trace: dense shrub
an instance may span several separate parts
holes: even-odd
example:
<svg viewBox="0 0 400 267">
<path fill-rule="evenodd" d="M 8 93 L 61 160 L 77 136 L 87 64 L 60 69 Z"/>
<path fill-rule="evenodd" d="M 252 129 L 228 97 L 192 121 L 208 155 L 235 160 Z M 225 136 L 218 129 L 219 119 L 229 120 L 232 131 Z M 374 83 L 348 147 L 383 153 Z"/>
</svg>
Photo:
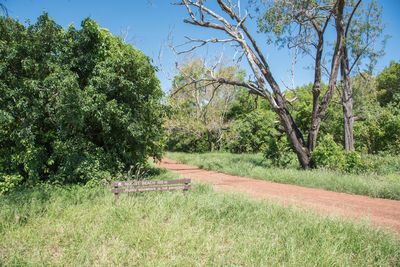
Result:
<svg viewBox="0 0 400 267">
<path fill-rule="evenodd" d="M 160 157 L 163 143 L 162 132 L 162 120 L 163 108 L 160 104 L 162 93 L 154 68 L 144 54 L 131 46 L 123 43 L 119 37 L 112 36 L 107 29 L 100 28 L 93 20 L 87 19 L 82 22 L 80 31 L 71 26 L 67 32 L 45 14 L 39 17 L 36 25 L 24 26 L 14 19 L 1 17 L 0 25 L 0 185 L 6 190 L 19 183 L 27 183 L 31 184 L 41 181 L 55 181 L 63 183 L 85 183 L 92 180 L 98 180 L 125 170 L 138 162 L 146 162 L 148 156 Z"/>
<path fill-rule="evenodd" d="M 200 153 L 209 151 L 209 145 L 205 136 L 207 133 L 199 133 L 193 134 L 184 132 L 184 131 L 175 130 L 173 131 L 169 131 L 169 134 L 166 147 L 167 151 L 186 152 L 191 153 L 196 152 Z"/>
<path fill-rule="evenodd" d="M 400 107 L 400 63 L 392 61 L 389 66 L 384 69 L 377 77 L 378 100 L 380 104 L 384 106 L 390 103 L 392 103 Z"/>
<path fill-rule="evenodd" d="M 251 112 L 243 114 L 233 121 L 229 138 L 227 142 L 227 146 L 228 150 L 235 153 L 252 152 L 252 153 L 264 151 L 273 135 L 278 134 L 274 127 L 273 122 L 275 118 L 275 114 L 271 111 L 259 109 L 257 109 Z"/>
<path fill-rule="evenodd" d="M 321 137 L 319 141 L 317 146 L 313 152 L 312 157 L 313 165 L 317 167 L 326 167 L 332 169 L 341 168 L 344 164 L 344 159 L 343 155 L 342 150 L 335 142 L 332 136 L 328 134 Z"/>
<path fill-rule="evenodd" d="M 320 139 L 319 142 L 312 155 L 313 166 L 319 168 L 326 168 L 351 173 L 361 173 L 370 171 L 373 169 L 373 165 L 365 160 L 361 156 L 358 152 L 354 151 L 347 152 L 337 145 L 333 139 L 332 135 L 327 134 Z"/>
<path fill-rule="evenodd" d="M 293 150 L 292 149 L 285 135 L 283 137 L 279 139 L 275 138 L 271 138 L 268 143 L 268 145 L 265 149 L 264 154 L 264 158 L 270 160 L 272 165 L 278 167 L 285 167 L 289 165 L 294 164 L 294 162 L 297 162 L 297 157 Z"/>
<path fill-rule="evenodd" d="M 357 150 L 363 150 L 369 153 L 378 154 L 376 153 L 384 152 L 392 154 L 400 154 L 400 109 L 390 105 L 386 107 L 381 107 L 377 105 L 371 107 L 371 111 L 366 116 L 366 120 L 361 122 L 356 122 L 354 128 L 355 142 Z"/>
</svg>

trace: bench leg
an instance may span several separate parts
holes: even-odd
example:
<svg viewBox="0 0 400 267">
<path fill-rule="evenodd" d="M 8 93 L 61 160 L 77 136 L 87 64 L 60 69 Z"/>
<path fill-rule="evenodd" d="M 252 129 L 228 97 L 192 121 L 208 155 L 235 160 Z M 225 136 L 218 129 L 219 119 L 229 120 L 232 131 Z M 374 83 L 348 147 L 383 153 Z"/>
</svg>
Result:
<svg viewBox="0 0 400 267">
<path fill-rule="evenodd" d="M 186 194 L 188 192 L 188 188 L 184 188 L 186 189 L 183 189 Z M 185 186 L 188 186 L 189 184 L 190 183 L 185 183 Z"/>
<path fill-rule="evenodd" d="M 119 193 L 114 193 L 115 197 L 115 203 L 117 203 L 119 198 Z M 117 186 L 113 187 L 116 189 L 119 187 Z"/>
</svg>

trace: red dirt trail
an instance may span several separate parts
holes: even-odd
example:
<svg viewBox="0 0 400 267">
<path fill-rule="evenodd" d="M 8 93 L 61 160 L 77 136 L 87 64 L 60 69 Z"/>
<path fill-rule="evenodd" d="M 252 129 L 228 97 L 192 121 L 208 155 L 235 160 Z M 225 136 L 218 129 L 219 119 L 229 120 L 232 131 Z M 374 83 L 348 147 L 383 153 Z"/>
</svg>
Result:
<svg viewBox="0 0 400 267">
<path fill-rule="evenodd" d="M 361 219 L 369 220 L 373 225 L 379 226 L 390 227 L 400 234 L 400 201 L 367 197 L 367 196 L 354 195 L 292 185 L 282 184 L 230 175 L 211 171 L 203 170 L 196 167 L 190 166 L 165 158 L 158 164 L 158 167 L 167 169 L 184 177 L 212 184 L 217 190 L 240 192 L 257 199 L 264 199 L 271 200 L 286 205 L 294 204 L 295 205 L 313 209 L 323 214 L 330 215 L 338 215 Z"/>
</svg>

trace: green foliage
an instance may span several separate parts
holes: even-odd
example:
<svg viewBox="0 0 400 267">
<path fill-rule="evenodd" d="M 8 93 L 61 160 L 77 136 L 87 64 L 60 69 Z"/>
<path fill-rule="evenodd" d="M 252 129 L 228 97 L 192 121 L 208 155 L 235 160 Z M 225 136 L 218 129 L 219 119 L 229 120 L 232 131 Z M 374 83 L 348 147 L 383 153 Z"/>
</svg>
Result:
<svg viewBox="0 0 400 267">
<path fill-rule="evenodd" d="M 205 152 L 209 151 L 209 145 L 207 141 L 207 135 L 203 132 L 197 133 L 193 133 L 182 131 L 177 130 L 179 129 L 175 129 L 169 133 L 168 139 L 166 147 L 169 151 L 182 151 L 191 153 L 194 152 Z"/>
<path fill-rule="evenodd" d="M 130 45 L 124 44 L 120 38 L 111 35 L 107 29 L 100 28 L 94 20 L 86 19 L 82 22 L 80 31 L 71 26 L 66 31 L 44 13 L 34 25 L 24 26 L 14 19 L 1 17 L 0 22 L 0 131 L 0 173 L 7 175 L 19 175 L 23 177 L 21 182 L 32 184 L 47 180 L 63 183 L 84 183 L 105 178 L 125 170 L 130 166 L 138 162 L 146 162 L 148 156 L 160 157 L 163 145 L 162 129 L 163 108 L 160 102 L 162 91 L 150 59 Z"/>
<path fill-rule="evenodd" d="M 258 108 L 257 110 L 242 114 L 233 120 L 230 135 L 228 140 L 227 149 L 235 153 L 252 152 L 258 152 L 263 151 L 268 144 L 269 140 L 279 133 L 275 129 L 273 121 L 275 120 L 276 114 L 271 111 Z"/>
<path fill-rule="evenodd" d="M 16 187 L 21 184 L 22 180 L 23 182 L 23 178 L 21 175 L 17 174 L 6 174 L 0 173 L 0 195 L 1 195 L 7 192 L 11 191 Z"/>
<path fill-rule="evenodd" d="M 312 114 L 313 93 L 312 92 L 313 83 L 309 83 L 302 86 L 297 87 L 295 91 L 298 98 L 294 102 L 290 104 L 291 114 L 295 120 L 296 124 L 304 135 L 307 136 L 309 131 L 310 125 L 310 118 Z M 342 142 L 343 121 L 342 116 L 343 116 L 342 111 L 341 105 L 336 103 L 340 101 L 340 96 L 334 93 L 333 100 L 328 107 L 325 114 L 324 119 L 321 123 L 320 131 L 320 135 L 322 136 L 328 133 L 332 134 L 337 142 Z M 322 96 L 325 93 L 327 88 L 327 84 L 321 83 L 320 87 Z M 292 92 L 287 92 L 287 97 L 290 99 L 296 97 Z"/>
<path fill-rule="evenodd" d="M 400 181 L 400 156 L 398 155 L 390 155 L 387 153 L 382 153 L 378 154 L 366 154 L 362 156 L 368 161 L 373 163 L 374 170 L 373 171 L 380 174 L 392 177 L 396 180 Z"/>
<path fill-rule="evenodd" d="M 377 103 L 377 94 L 378 96 L 376 77 L 372 75 L 368 72 L 364 72 L 357 75 L 351 79 L 351 83 L 353 91 L 353 102 L 356 113 L 364 112 L 364 110 L 373 105 Z"/>
<path fill-rule="evenodd" d="M 377 77 L 377 81 L 378 99 L 379 103 L 384 106 L 390 103 L 396 104 L 399 109 L 400 107 L 400 63 L 392 61 L 389 66 L 384 69 Z"/>
<path fill-rule="evenodd" d="M 365 121 L 356 122 L 354 127 L 356 146 L 359 150 L 363 150 L 369 153 L 374 153 L 387 152 L 393 154 L 400 154 L 400 110 L 390 105 L 386 107 L 381 107 L 375 104 L 367 107 L 364 115 L 366 119 Z"/>
<path fill-rule="evenodd" d="M 315 149 L 312 154 L 312 159 L 314 166 L 319 167 L 326 167 L 330 169 L 341 169 L 344 164 L 343 152 L 341 148 L 336 144 L 331 134 L 326 135 L 322 136 L 318 143 L 317 147 Z"/>
<path fill-rule="evenodd" d="M 190 152 L 194 151 L 198 152 L 220 150 L 224 145 L 226 135 L 225 132 L 230 127 L 231 122 L 227 115 L 233 102 L 242 88 L 235 86 L 205 81 L 192 82 L 195 79 L 209 79 L 211 76 L 216 77 L 222 77 L 232 80 L 243 81 L 245 75 L 244 71 L 239 69 L 235 66 L 225 66 L 220 64 L 217 69 L 206 67 L 201 59 L 189 59 L 180 66 L 180 73 L 174 79 L 173 86 L 167 100 L 171 109 L 171 113 L 166 122 L 167 133 L 169 138 L 168 145 L 168 149 L 172 151 L 185 151 Z"/>
<path fill-rule="evenodd" d="M 376 78 L 367 73 L 360 74 L 353 78 L 352 82 L 354 94 L 354 114 L 358 117 L 363 118 L 354 123 L 354 134 L 355 146 L 358 151 L 375 154 L 380 153 L 400 154 L 400 115 L 399 108 L 395 102 L 382 102 L 383 93 L 387 91 L 382 88 L 386 78 L 388 79 L 386 85 L 393 84 L 387 75 L 389 67 L 376 77 Z M 332 129 L 330 133 L 334 134 L 336 141 L 340 140 L 340 133 Z M 392 61 L 392 67 L 395 65 Z"/>
<path fill-rule="evenodd" d="M 387 152 L 393 154 L 400 154 L 400 112 L 393 102 L 381 108 L 377 103 L 377 99 L 379 92 L 376 85 L 375 78 L 367 73 L 363 73 L 353 78 L 352 82 L 354 93 L 354 116 L 362 118 L 354 122 L 354 137 L 356 150 L 365 153 L 374 153 Z M 322 137 L 330 133 L 337 145 L 343 143 L 343 117 L 341 105 L 336 103 L 340 101 L 340 95 L 334 94 L 332 102 L 328 108 L 324 119 L 321 124 L 320 133 Z M 311 117 L 312 105 L 312 94 L 311 90 L 312 84 L 309 84 L 296 88 L 296 92 L 298 99 L 291 105 L 293 117 L 302 132 L 307 133 L 310 127 L 307 118 Z M 326 88 L 326 84 L 321 84 L 323 94 Z M 294 96 L 288 94 L 289 98 Z"/>
<path fill-rule="evenodd" d="M 312 155 L 312 159 L 314 167 L 322 168 L 321 167 L 330 169 L 343 171 L 349 173 L 367 173 L 373 169 L 373 165 L 362 158 L 360 154 L 356 151 L 352 151 L 346 152 L 341 147 L 337 145 L 333 138 L 331 134 L 327 134 L 320 139 L 318 144 Z"/>
<path fill-rule="evenodd" d="M 273 166 L 278 167 L 285 167 L 289 165 L 292 165 L 295 161 L 296 163 L 296 156 L 287 140 L 286 136 L 285 136 L 280 139 L 272 138 L 270 139 L 267 147 L 264 152 L 264 156 L 265 158 L 270 160 Z"/>
<path fill-rule="evenodd" d="M 344 163 L 342 169 L 344 171 L 348 173 L 367 173 L 373 170 L 374 167 L 373 164 L 363 159 L 359 152 L 355 151 L 351 151 L 345 152 L 344 150 Z"/>
<path fill-rule="evenodd" d="M 316 166 L 348 172 L 360 172 L 373 170 L 381 173 L 380 167 L 375 164 L 371 165 L 365 155 L 366 153 L 375 154 L 382 153 L 396 155 L 400 153 L 400 111 L 394 102 L 381 107 L 377 101 L 379 94 L 376 78 L 365 72 L 353 78 L 351 82 L 354 90 L 354 116 L 359 117 L 354 124 L 354 135 L 356 151 L 362 152 L 362 156 L 351 153 L 347 155 L 343 152 L 336 151 L 336 155 L 327 163 L 328 156 L 323 154 L 331 153 L 330 149 L 341 150 L 338 145 L 343 143 L 343 118 L 340 95 L 336 91 L 321 124 L 320 135 L 323 141 L 326 134 L 331 134 L 331 147 L 326 151 L 321 148 L 317 151 L 314 157 L 321 161 Z M 255 152 L 263 152 L 272 165 L 280 166 L 290 164 L 294 156 L 285 138 L 278 138 L 281 134 L 277 131 L 279 124 L 275 114 L 267 104 L 262 100 L 256 98 L 245 90 L 239 90 L 225 118 L 230 121 L 229 130 L 223 136 L 224 143 L 223 148 L 234 153 Z M 310 127 L 308 119 L 311 115 L 312 109 L 312 83 L 296 88 L 297 100 L 289 104 L 289 109 L 301 131 L 306 135 Z M 192 134 L 187 134 L 183 131 L 176 131 L 170 141 L 176 140 L 172 147 L 179 148 L 179 151 L 198 152 L 204 152 L 208 150 L 207 137 L 204 133 Z M 321 87 L 321 95 L 325 92 L 327 86 L 322 82 Z M 296 96 L 291 92 L 286 92 L 286 96 L 290 99 Z M 193 123 L 190 119 L 187 124 Z M 185 118 L 182 122 L 188 122 Z"/>
</svg>

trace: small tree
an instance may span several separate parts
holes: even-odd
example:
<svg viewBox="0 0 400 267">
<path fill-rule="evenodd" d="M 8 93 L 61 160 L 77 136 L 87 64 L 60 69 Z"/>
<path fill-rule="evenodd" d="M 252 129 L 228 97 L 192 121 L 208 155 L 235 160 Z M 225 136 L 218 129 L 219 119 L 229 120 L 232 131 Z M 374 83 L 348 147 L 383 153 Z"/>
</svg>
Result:
<svg viewBox="0 0 400 267">
<path fill-rule="evenodd" d="M 351 73 L 356 66 L 360 71 L 363 59 L 369 59 L 370 63 L 367 67 L 367 74 L 372 75 L 373 69 L 376 62 L 377 58 L 383 55 L 384 44 L 380 50 L 376 50 L 377 43 L 378 39 L 382 33 L 384 27 L 381 20 L 382 9 L 378 8 L 376 1 L 371 1 L 366 10 L 362 9 L 362 0 L 348 3 L 348 12 L 345 16 L 345 30 L 344 34 L 345 40 L 342 47 L 341 72 L 342 105 L 343 107 L 343 119 L 344 147 L 346 151 L 354 150 L 354 144 L 353 129 L 354 121 L 361 117 L 354 116 L 353 105 L 354 94 L 351 82 Z"/>
</svg>

